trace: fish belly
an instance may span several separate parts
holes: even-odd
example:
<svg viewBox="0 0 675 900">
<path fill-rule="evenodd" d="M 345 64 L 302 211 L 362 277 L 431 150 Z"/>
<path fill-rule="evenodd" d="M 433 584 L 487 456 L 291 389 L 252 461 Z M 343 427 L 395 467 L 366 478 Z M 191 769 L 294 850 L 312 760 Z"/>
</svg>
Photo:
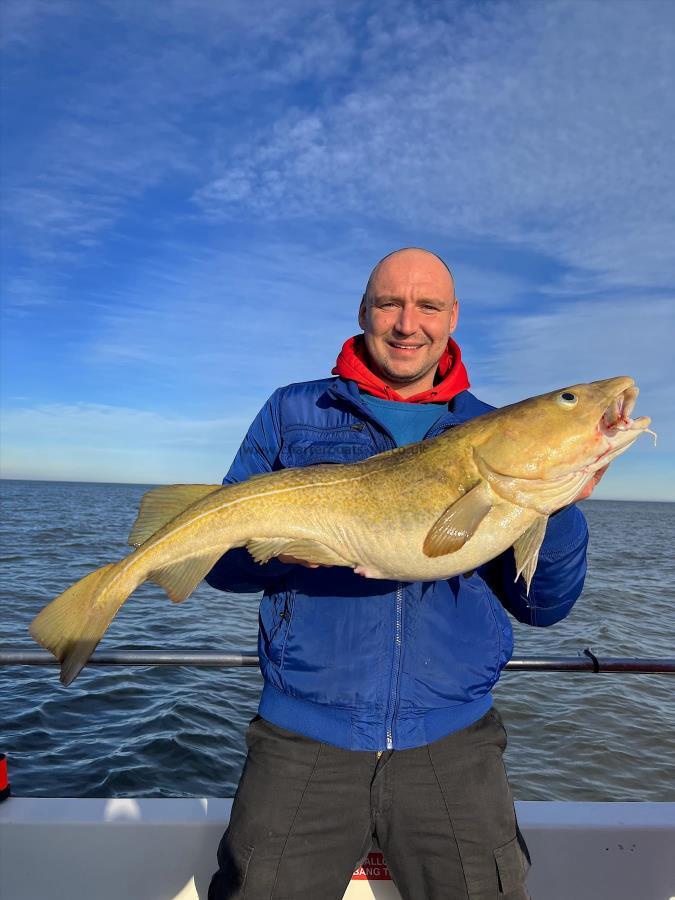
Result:
<svg viewBox="0 0 675 900">
<path fill-rule="evenodd" d="M 445 579 L 473 570 L 504 552 L 526 531 L 539 515 L 534 511 L 504 503 L 493 508 L 481 523 L 472 537 L 457 551 L 438 557 L 428 557 L 422 549 L 428 528 L 402 528 L 393 522 L 388 530 L 377 534 L 363 535 L 360 541 L 361 573 L 368 577 L 383 578 L 401 581 L 429 581 Z"/>
</svg>

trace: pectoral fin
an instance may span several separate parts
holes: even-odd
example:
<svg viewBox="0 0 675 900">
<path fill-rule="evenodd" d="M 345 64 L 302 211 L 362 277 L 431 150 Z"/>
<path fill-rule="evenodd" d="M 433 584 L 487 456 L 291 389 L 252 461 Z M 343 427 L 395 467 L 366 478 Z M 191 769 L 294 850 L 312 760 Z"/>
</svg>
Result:
<svg viewBox="0 0 675 900">
<path fill-rule="evenodd" d="M 437 557 L 457 551 L 471 538 L 482 521 L 492 508 L 492 503 L 489 490 L 484 483 L 480 483 L 447 508 L 428 533 L 423 544 L 423 551 L 427 557 Z"/>
<path fill-rule="evenodd" d="M 515 581 L 522 574 L 526 584 L 526 591 L 529 595 L 530 584 L 536 568 L 541 545 L 543 541 L 549 516 L 542 516 L 537 518 L 524 534 L 517 539 L 513 546 L 515 557 L 517 574 Z"/>
<path fill-rule="evenodd" d="M 334 565 L 345 566 L 351 564 L 330 548 L 317 541 L 306 539 L 268 538 L 253 538 L 247 542 L 246 547 L 257 562 L 262 564 L 281 554 L 286 554 L 308 562 L 323 565 Z"/>
<path fill-rule="evenodd" d="M 139 512 L 128 539 L 128 543 L 132 546 L 138 547 L 170 521 L 190 506 L 214 491 L 221 489 L 222 485 L 187 485 L 170 485 L 159 487 L 147 492 L 142 498 Z"/>
<path fill-rule="evenodd" d="M 213 567 L 224 551 L 219 550 L 204 555 L 192 557 L 154 570 L 148 574 L 148 580 L 158 584 L 162 587 L 173 602 L 181 602 L 187 598 Z"/>
</svg>

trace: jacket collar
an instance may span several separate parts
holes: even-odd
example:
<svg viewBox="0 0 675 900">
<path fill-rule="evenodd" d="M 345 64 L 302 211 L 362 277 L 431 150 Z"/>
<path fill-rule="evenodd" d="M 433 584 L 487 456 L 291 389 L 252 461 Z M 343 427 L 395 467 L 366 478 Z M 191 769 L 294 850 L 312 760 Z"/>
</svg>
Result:
<svg viewBox="0 0 675 900">
<path fill-rule="evenodd" d="M 338 377 L 328 386 L 328 392 L 335 398 L 347 403 L 358 410 L 361 417 L 374 421 L 383 427 L 373 412 L 364 402 L 356 382 L 350 379 Z M 457 424 L 468 420 L 476 416 L 476 411 L 471 408 L 471 402 L 473 397 L 469 391 L 461 391 L 448 405 L 447 411 L 437 423 L 437 427 L 441 429 L 451 424 Z"/>
</svg>

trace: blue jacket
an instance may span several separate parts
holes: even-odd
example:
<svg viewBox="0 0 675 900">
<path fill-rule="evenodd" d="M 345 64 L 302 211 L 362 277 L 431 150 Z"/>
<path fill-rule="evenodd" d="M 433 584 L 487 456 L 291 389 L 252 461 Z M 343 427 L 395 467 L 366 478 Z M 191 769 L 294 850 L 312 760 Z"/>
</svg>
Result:
<svg viewBox="0 0 675 900">
<path fill-rule="evenodd" d="M 212 586 L 231 592 L 264 592 L 260 607 L 259 655 L 265 683 L 258 712 L 270 722 L 328 743 L 352 750 L 403 749 L 427 744 L 479 719 L 491 706 L 491 689 L 513 651 L 513 635 L 506 609 L 519 621 L 538 626 L 550 625 L 566 616 L 581 592 L 586 568 L 587 527 L 582 513 L 573 505 L 550 518 L 528 598 L 521 578 L 515 583 L 514 559 L 511 549 L 472 574 L 441 581 L 404 583 L 365 579 L 342 567 L 311 569 L 274 560 L 259 566 L 242 547 L 225 553 L 206 579 Z M 236 483 L 258 473 L 319 463 L 355 462 L 395 447 L 393 436 L 365 405 L 354 382 L 332 378 L 280 387 L 269 399 L 252 424 L 223 483 Z M 465 390 L 449 404 L 448 412 L 434 424 L 427 438 L 492 409 Z"/>
</svg>

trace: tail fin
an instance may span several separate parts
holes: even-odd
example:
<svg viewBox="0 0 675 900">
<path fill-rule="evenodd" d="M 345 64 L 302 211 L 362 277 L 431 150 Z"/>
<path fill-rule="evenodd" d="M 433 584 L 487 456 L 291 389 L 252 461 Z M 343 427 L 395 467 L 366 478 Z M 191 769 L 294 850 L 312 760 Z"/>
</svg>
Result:
<svg viewBox="0 0 675 900">
<path fill-rule="evenodd" d="M 29 628 L 30 635 L 39 643 L 55 655 L 61 663 L 60 681 L 67 686 L 75 679 L 93 652 L 122 603 L 127 599 L 127 595 L 121 597 L 116 592 L 102 598 L 97 595 L 108 573 L 117 564 L 111 563 L 85 576 L 51 602 L 35 617 Z"/>
</svg>

